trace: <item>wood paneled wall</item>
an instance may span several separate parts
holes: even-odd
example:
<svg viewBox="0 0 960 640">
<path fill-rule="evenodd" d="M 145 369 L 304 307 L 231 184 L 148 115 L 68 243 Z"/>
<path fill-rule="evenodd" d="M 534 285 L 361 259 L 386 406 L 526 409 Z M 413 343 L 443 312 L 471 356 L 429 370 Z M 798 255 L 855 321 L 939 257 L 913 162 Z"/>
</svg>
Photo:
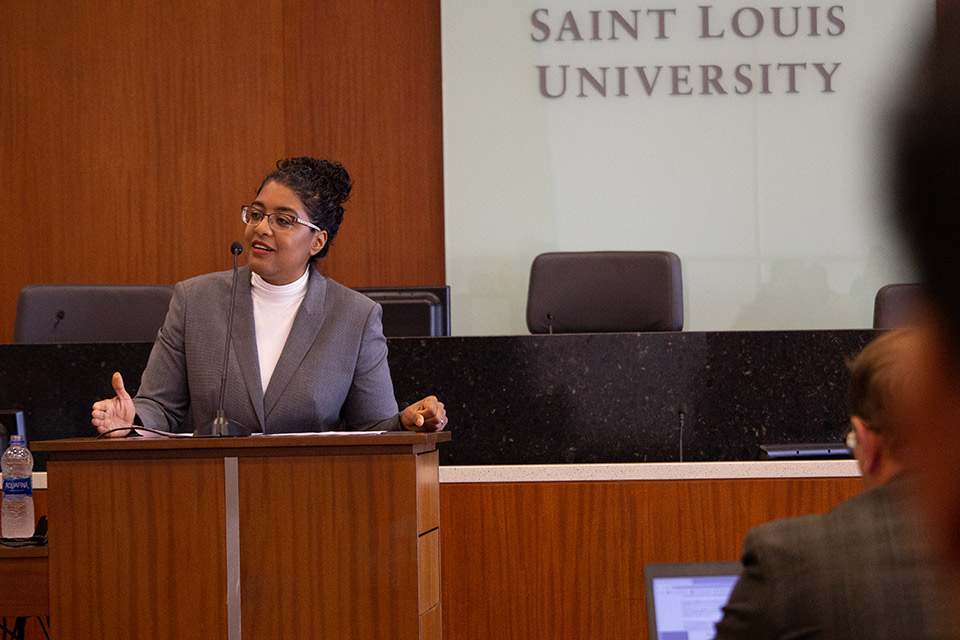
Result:
<svg viewBox="0 0 960 640">
<path fill-rule="evenodd" d="M 440 0 L 385 5 L 373 0 L 239 0 L 233 3 L 187 0 L 156 3 L 101 0 L 42 0 L 0 3 L 0 238 L 0 341 L 11 341 L 17 294 L 28 283 L 57 282 L 170 283 L 201 273 L 230 268 L 229 243 L 243 237 L 238 207 L 252 199 L 261 180 L 279 158 L 297 155 L 329 157 L 342 161 L 355 181 L 342 229 L 320 269 L 349 286 L 444 285 L 440 35 Z"/>
<path fill-rule="evenodd" d="M 445 640 L 556 638 L 647 638 L 643 565 L 652 562 L 737 560 L 748 528 L 781 517 L 824 512 L 861 490 L 861 478 L 767 479 L 511 483 L 449 483 L 440 485 L 442 623 Z M 46 490 L 35 493 L 37 516 L 46 513 Z"/>
<path fill-rule="evenodd" d="M 861 490 L 860 478 L 779 479 L 441 484 L 441 578 L 444 640 L 608 639 L 647 638 L 644 565 L 657 562 L 738 561 L 745 534 L 753 526 L 781 517 L 824 512 Z"/>
</svg>

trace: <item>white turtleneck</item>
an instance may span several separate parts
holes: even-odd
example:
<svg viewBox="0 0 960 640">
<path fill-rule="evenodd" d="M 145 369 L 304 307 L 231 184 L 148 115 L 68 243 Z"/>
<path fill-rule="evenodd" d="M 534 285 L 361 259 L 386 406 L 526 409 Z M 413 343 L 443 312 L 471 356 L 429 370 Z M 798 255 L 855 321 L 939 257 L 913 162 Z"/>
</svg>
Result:
<svg viewBox="0 0 960 640">
<path fill-rule="evenodd" d="M 262 388 L 265 392 L 291 329 L 296 315 L 306 294 L 309 277 L 309 268 L 297 281 L 284 285 L 271 285 L 254 272 L 251 276 L 251 292 Z"/>
</svg>

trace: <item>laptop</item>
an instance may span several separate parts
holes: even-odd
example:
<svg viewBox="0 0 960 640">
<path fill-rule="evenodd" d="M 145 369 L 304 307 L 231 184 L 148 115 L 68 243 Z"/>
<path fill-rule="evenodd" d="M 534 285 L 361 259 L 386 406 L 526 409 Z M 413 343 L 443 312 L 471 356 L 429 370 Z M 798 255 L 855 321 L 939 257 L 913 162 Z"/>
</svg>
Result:
<svg viewBox="0 0 960 640">
<path fill-rule="evenodd" d="M 741 571 L 741 562 L 691 562 L 648 564 L 644 567 L 649 635 L 652 640 L 708 640 L 715 637 L 715 624 L 723 617 L 722 608 L 727 602 Z"/>
</svg>

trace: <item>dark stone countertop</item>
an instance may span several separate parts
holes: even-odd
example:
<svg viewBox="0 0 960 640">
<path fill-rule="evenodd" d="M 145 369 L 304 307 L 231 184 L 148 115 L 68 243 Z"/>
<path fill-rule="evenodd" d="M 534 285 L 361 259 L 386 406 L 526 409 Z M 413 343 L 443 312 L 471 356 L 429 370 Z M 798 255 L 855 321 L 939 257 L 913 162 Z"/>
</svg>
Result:
<svg viewBox="0 0 960 640">
<path fill-rule="evenodd" d="M 756 460 L 760 444 L 840 441 L 847 428 L 846 401 L 848 374 L 845 363 L 877 333 L 871 330 L 643 333 L 389 339 L 389 362 L 400 406 L 434 393 L 446 404 L 453 440 L 440 446 L 441 464 L 459 465 L 709 461 Z M 112 396 L 111 372 L 121 370 L 128 390 L 136 389 L 152 345 L 148 343 L 109 344 L 0 345 L 0 409 L 23 409 L 29 438 L 38 440 L 93 435 L 89 412 L 93 401 Z M 36 470 L 45 470 L 45 459 L 39 453 Z"/>
<path fill-rule="evenodd" d="M 440 450 L 443 465 L 710 461 L 757 460 L 761 445 L 841 441 L 847 429 L 846 395 L 849 376 L 845 363 L 876 334 L 871 330 L 838 331 L 712 332 L 554 335 L 470 338 L 396 339 L 390 341 L 390 362 L 399 401 L 407 403 L 432 392 L 446 403 L 454 440 Z"/>
</svg>

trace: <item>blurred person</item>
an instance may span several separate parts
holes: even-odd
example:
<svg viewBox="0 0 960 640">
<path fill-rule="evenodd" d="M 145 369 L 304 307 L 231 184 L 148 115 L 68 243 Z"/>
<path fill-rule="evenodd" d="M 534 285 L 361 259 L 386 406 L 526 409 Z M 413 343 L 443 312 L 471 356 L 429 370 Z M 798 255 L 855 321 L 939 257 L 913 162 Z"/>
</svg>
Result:
<svg viewBox="0 0 960 640">
<path fill-rule="evenodd" d="M 920 356 L 917 360 L 917 382 L 911 402 L 911 445 L 908 452 L 918 470 L 918 495 L 940 555 L 955 584 L 960 583 L 960 404 L 960 6 L 956 1 L 940 5 L 936 31 L 928 52 L 918 68 L 917 79 L 906 108 L 900 116 L 894 156 L 894 197 L 897 215 L 920 275 L 929 307 L 922 319 Z"/>
<path fill-rule="evenodd" d="M 875 339 L 852 361 L 849 394 L 851 425 L 846 441 L 861 469 L 864 491 L 826 513 L 778 520 L 750 529 L 743 546 L 741 574 L 717 626 L 717 638 L 892 638 L 931 639 L 949 637 L 939 605 L 938 582 L 919 524 L 909 506 L 913 495 L 912 474 L 902 452 L 911 437 L 902 408 L 901 395 L 913 373 L 914 354 L 919 346 L 919 330 L 898 328 Z"/>
</svg>

